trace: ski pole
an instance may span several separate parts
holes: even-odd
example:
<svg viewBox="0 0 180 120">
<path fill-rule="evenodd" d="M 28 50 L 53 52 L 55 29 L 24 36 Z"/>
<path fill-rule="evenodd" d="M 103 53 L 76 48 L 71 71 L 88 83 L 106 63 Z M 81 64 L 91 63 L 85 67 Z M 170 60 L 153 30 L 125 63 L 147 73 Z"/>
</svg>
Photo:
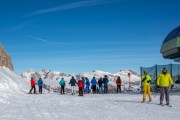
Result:
<svg viewBox="0 0 180 120">
<path fill-rule="evenodd" d="M 170 92 L 170 96 L 172 96 L 172 85 L 170 88 L 169 94 Z"/>
<path fill-rule="evenodd" d="M 155 86 L 154 94 L 154 98 L 156 98 L 158 92 L 158 88 L 156 87 Z"/>
</svg>

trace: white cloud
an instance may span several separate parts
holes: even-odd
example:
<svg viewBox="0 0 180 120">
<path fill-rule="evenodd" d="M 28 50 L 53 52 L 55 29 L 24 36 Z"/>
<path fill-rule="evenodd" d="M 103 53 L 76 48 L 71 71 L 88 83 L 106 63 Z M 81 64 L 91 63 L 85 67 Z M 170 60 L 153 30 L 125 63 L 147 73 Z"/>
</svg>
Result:
<svg viewBox="0 0 180 120">
<path fill-rule="evenodd" d="M 28 36 L 39 41 L 52 45 L 54 45 L 54 43 L 40 38 L 38 37 L 32 36 Z"/>
<path fill-rule="evenodd" d="M 35 15 L 48 13 L 52 12 L 65 10 L 77 8 L 91 6 L 103 4 L 112 3 L 120 1 L 125 1 L 123 0 L 82 0 L 84 1 L 80 1 L 66 4 L 55 7 L 45 9 L 37 11 L 31 13 L 26 15 L 26 16 L 30 16 Z"/>
<path fill-rule="evenodd" d="M 37 36 L 30 35 L 29 37 L 42 42 L 46 43 L 50 45 L 134 45 L 132 44 L 139 45 L 148 45 L 153 44 L 154 45 L 159 45 L 156 43 L 140 42 L 142 41 L 138 42 L 137 41 L 133 42 L 129 41 L 130 42 L 126 41 L 128 42 L 112 42 L 114 41 L 110 42 L 75 42 L 77 41 L 73 42 L 52 42 L 48 40 L 40 38 L 41 37 L 35 37 Z"/>
</svg>

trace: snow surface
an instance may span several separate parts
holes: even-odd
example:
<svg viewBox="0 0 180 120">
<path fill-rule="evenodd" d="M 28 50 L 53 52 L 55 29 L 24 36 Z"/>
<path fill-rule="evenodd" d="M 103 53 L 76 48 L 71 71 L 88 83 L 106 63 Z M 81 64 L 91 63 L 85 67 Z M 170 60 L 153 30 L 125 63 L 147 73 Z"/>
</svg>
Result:
<svg viewBox="0 0 180 120">
<path fill-rule="evenodd" d="M 179 120 L 180 116 L 179 112 L 180 110 L 180 93 L 171 95 L 171 103 L 173 107 L 169 107 L 165 106 L 163 107 L 158 105 L 159 101 L 159 95 L 153 98 L 153 103 L 141 103 L 142 98 L 142 94 L 115 94 L 99 95 L 87 94 L 82 97 L 76 96 L 78 95 L 73 96 L 68 93 L 64 95 L 60 95 L 59 93 L 49 93 L 51 94 L 46 93 L 41 95 L 39 94 L 26 94 L 30 88 L 28 80 L 22 78 L 18 75 L 8 69 L 0 67 L 0 120 L 86 120 L 146 120 Z"/>
</svg>

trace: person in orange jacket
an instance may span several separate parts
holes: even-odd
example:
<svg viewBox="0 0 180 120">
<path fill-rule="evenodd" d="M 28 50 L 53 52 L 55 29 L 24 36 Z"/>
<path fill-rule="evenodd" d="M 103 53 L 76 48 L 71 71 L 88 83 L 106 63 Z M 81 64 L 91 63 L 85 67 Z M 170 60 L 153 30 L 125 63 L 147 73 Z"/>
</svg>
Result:
<svg viewBox="0 0 180 120">
<path fill-rule="evenodd" d="M 36 94 L 36 90 L 35 86 L 36 84 L 34 80 L 34 78 L 31 78 L 30 82 L 31 84 L 31 91 L 30 89 L 29 94 L 33 94 L 31 93 L 34 88 L 34 94 Z"/>
<path fill-rule="evenodd" d="M 122 81 L 120 77 L 119 75 L 116 81 L 117 89 L 117 93 L 120 92 L 121 94 L 121 89 Z"/>
</svg>

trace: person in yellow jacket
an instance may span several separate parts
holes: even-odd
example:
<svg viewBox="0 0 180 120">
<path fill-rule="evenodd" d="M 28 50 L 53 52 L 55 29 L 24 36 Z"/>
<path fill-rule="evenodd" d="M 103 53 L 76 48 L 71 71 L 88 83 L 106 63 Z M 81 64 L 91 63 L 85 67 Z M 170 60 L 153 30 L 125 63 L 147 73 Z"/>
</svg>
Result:
<svg viewBox="0 0 180 120">
<path fill-rule="evenodd" d="M 157 88 L 160 88 L 160 94 L 161 92 L 160 99 L 160 105 L 163 105 L 164 95 L 166 100 L 166 105 L 169 105 L 169 88 L 171 84 L 171 89 L 174 85 L 174 84 L 170 74 L 168 73 L 166 68 L 163 68 L 162 73 L 158 76 L 157 83 Z"/>
<path fill-rule="evenodd" d="M 143 92 L 143 99 L 142 103 L 145 102 L 146 98 L 146 94 L 148 93 L 149 101 L 150 103 L 152 101 L 152 97 L 150 89 L 151 78 L 149 74 L 148 76 L 148 74 L 145 70 L 144 72 L 144 75 L 142 77 L 142 82 L 144 91 Z"/>
</svg>

